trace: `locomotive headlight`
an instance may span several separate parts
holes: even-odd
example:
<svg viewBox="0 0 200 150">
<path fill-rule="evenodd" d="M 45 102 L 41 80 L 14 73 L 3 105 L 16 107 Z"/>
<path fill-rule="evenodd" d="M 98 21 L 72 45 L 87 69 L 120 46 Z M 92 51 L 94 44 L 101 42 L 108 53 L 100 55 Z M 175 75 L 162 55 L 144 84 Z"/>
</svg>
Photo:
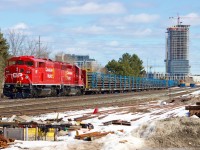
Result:
<svg viewBox="0 0 200 150">
<path fill-rule="evenodd" d="M 6 73 L 9 73 L 9 70 L 6 70 Z"/>
<path fill-rule="evenodd" d="M 29 70 L 28 69 L 26 73 L 30 74 L 32 72 Z"/>
<path fill-rule="evenodd" d="M 26 75 L 25 78 L 28 79 L 30 77 Z"/>
</svg>

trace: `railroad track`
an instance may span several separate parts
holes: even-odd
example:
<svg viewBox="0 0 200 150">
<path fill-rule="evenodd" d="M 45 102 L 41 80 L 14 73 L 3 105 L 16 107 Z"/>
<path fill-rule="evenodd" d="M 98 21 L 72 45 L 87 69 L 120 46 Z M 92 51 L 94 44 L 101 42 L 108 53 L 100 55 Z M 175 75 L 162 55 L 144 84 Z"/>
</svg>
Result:
<svg viewBox="0 0 200 150">
<path fill-rule="evenodd" d="M 173 89 L 173 91 L 166 90 L 148 91 L 139 92 L 127 93 L 107 94 L 103 95 L 85 95 L 81 96 L 59 97 L 54 98 L 50 97 L 48 98 L 32 99 L 8 100 L 6 100 L 0 101 L 0 112 L 1 116 L 5 116 L 5 117 L 13 115 L 35 115 L 45 113 L 56 112 L 60 112 L 64 111 L 82 109 L 99 107 L 120 106 L 133 105 L 135 104 L 144 102 L 149 101 L 163 99 L 161 100 L 167 99 L 170 97 L 168 96 L 174 97 L 179 96 L 184 94 L 188 94 L 194 91 L 199 90 L 200 90 L 199 86 L 198 88 L 181 88 Z"/>
</svg>

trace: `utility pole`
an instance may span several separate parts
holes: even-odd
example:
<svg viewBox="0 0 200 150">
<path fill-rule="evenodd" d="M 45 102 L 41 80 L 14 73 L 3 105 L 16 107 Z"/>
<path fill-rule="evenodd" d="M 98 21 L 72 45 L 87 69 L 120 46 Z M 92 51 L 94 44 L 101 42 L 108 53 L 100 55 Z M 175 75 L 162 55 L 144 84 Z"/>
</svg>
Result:
<svg viewBox="0 0 200 150">
<path fill-rule="evenodd" d="M 40 57 L 41 53 L 41 48 L 39 47 L 41 47 L 40 43 L 41 45 L 40 36 L 39 34 L 39 43 L 38 41 L 39 46 L 38 57 Z"/>
<path fill-rule="evenodd" d="M 148 57 L 147 60 L 147 79 L 149 77 L 148 72 Z"/>
</svg>

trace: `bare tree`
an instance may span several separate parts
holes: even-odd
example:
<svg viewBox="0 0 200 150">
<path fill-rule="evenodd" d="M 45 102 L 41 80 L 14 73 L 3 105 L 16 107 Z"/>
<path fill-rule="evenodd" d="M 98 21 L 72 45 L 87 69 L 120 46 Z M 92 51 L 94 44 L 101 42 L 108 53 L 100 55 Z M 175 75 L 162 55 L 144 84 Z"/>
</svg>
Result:
<svg viewBox="0 0 200 150">
<path fill-rule="evenodd" d="M 36 52 L 37 48 L 36 42 L 37 43 L 35 39 L 28 39 L 26 49 L 25 51 L 28 53 L 25 53 L 33 56 L 34 56 Z"/>
<path fill-rule="evenodd" d="M 50 50 L 48 45 L 42 45 L 41 44 L 40 49 L 36 49 L 35 55 L 34 56 L 39 57 L 42 58 L 40 57 L 44 58 L 48 58 L 50 53 Z"/>
<path fill-rule="evenodd" d="M 27 54 L 37 57 L 44 58 L 48 58 L 48 57 L 50 53 L 49 47 L 50 46 L 39 43 L 36 39 L 32 39 L 28 38 L 30 39 L 27 38 L 25 49 L 26 53 Z"/>
<path fill-rule="evenodd" d="M 15 56 L 22 55 L 23 55 L 23 49 L 22 51 L 23 47 L 23 43 L 25 42 L 26 37 L 22 32 L 14 30 L 8 30 L 8 42 L 10 47 L 10 51 L 11 55 Z"/>
<path fill-rule="evenodd" d="M 31 55 L 37 57 L 44 58 L 48 58 L 48 57 L 50 53 L 49 46 L 42 43 L 33 38 L 28 38 L 28 36 L 23 33 L 23 32 L 15 30 L 8 30 L 8 37 L 7 37 L 9 45 L 10 45 L 10 51 L 11 55 L 15 56 L 26 55 Z"/>
</svg>

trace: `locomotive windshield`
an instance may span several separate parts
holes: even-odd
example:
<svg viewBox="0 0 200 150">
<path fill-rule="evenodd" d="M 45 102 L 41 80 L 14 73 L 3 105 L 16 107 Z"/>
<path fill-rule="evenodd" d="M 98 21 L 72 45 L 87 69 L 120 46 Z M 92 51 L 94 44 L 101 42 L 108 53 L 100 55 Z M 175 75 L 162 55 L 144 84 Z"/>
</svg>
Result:
<svg viewBox="0 0 200 150">
<path fill-rule="evenodd" d="M 14 60 L 8 62 L 8 64 L 9 66 L 14 65 L 24 65 L 24 61 L 20 60 L 12 61 Z"/>
<path fill-rule="evenodd" d="M 25 61 L 21 60 L 17 60 L 15 61 L 9 61 L 8 64 L 9 66 L 14 65 L 23 65 L 32 66 L 35 64 L 31 61 Z"/>
<path fill-rule="evenodd" d="M 33 62 L 31 61 L 27 61 L 24 63 L 28 66 L 33 66 Z"/>
<path fill-rule="evenodd" d="M 16 65 L 24 65 L 24 61 L 21 60 L 17 60 L 16 63 Z"/>
</svg>

